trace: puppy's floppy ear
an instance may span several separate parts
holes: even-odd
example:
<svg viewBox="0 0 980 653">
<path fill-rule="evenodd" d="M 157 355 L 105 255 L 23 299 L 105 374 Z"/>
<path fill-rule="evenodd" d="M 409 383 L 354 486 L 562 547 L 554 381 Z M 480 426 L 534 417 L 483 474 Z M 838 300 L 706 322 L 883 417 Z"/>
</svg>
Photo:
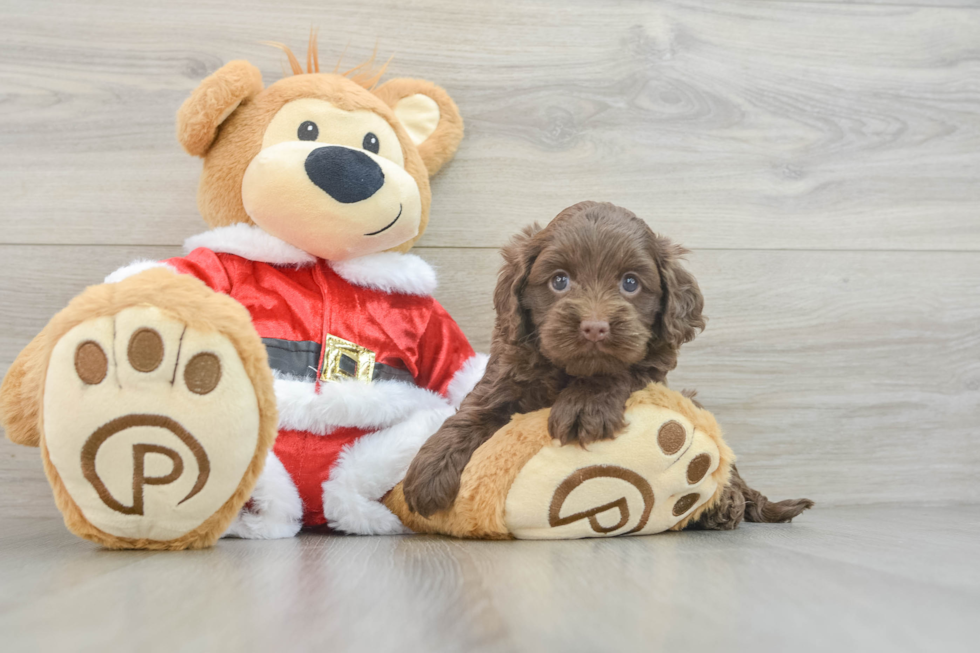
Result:
<svg viewBox="0 0 980 653">
<path fill-rule="evenodd" d="M 454 155 L 463 136 L 463 122 L 457 106 L 445 90 L 425 80 L 404 78 L 390 80 L 374 90 L 375 95 L 391 107 L 415 144 L 430 176 L 435 175 Z"/>
<path fill-rule="evenodd" d="M 501 251 L 505 263 L 500 272 L 494 294 L 494 305 L 496 313 L 496 330 L 506 343 L 516 343 L 528 336 L 531 331 L 530 319 L 521 303 L 522 297 L 532 265 L 541 250 L 541 243 L 535 237 L 542 229 L 536 222 L 514 237 Z"/>
<path fill-rule="evenodd" d="M 236 60 L 228 63 L 202 81 L 180 108 L 177 114 L 177 137 L 184 149 L 191 155 L 203 157 L 209 149 L 222 122 L 245 100 L 259 93 L 263 88 L 261 72 L 256 67 L 244 60 Z"/>
<path fill-rule="evenodd" d="M 661 312 L 658 318 L 657 327 L 663 340 L 672 344 L 675 349 L 694 339 L 698 332 L 705 328 L 705 319 L 702 314 L 704 300 L 697 282 L 693 275 L 682 266 L 681 259 L 689 252 L 681 246 L 673 243 L 668 239 L 654 234 L 652 238 L 652 248 L 661 278 L 662 295 L 661 302 Z"/>
</svg>

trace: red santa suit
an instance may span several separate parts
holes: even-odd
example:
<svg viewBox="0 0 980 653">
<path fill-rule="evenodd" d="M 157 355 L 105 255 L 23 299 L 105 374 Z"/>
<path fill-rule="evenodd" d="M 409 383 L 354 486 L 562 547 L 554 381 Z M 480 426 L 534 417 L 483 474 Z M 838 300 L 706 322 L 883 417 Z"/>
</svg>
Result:
<svg viewBox="0 0 980 653">
<path fill-rule="evenodd" d="M 290 536 L 305 527 L 327 527 L 356 534 L 407 532 L 398 519 L 378 501 L 402 478 L 418 449 L 453 411 L 482 375 L 487 357 L 475 354 L 461 330 L 431 294 L 437 284 L 433 269 L 420 258 L 412 254 L 380 253 L 338 263 L 321 260 L 251 225 L 234 225 L 189 238 L 185 245 L 188 255 L 158 263 L 138 262 L 109 276 L 112 282 L 157 264 L 196 277 L 216 291 L 230 295 L 248 309 L 257 332 L 266 345 L 274 375 L 280 433 L 249 503 L 229 530 L 232 535 L 261 538 Z"/>
</svg>

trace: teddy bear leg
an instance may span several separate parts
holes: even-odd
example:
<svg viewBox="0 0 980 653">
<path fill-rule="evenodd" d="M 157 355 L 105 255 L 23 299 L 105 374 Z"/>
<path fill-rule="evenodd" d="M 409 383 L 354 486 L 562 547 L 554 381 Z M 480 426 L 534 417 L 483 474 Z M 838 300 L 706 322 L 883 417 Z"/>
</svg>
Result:
<svg viewBox="0 0 980 653">
<path fill-rule="evenodd" d="M 627 426 L 615 439 L 593 443 L 587 448 L 550 445 L 544 447 L 521 470 L 508 491 L 505 507 L 508 528 L 519 539 L 560 539 L 658 533 L 668 530 L 679 530 L 717 502 L 728 480 L 732 455 L 712 421 L 698 419 L 696 408 L 679 394 L 674 394 L 667 403 L 633 403 L 626 411 Z"/>
<path fill-rule="evenodd" d="M 116 284 L 90 287 L 52 320 L 42 334 L 50 345 L 40 399 L 42 459 L 58 505 L 69 529 L 78 535 L 113 548 L 183 549 L 210 546 L 227 528 L 247 500 L 263 468 L 276 432 L 277 417 L 271 377 L 264 349 L 244 308 L 228 297 L 213 292 L 196 279 L 154 269 Z"/>
<path fill-rule="evenodd" d="M 270 451 L 267 455 L 265 466 L 252 491 L 251 496 L 223 536 L 247 539 L 278 539 L 294 537 L 302 528 L 303 504 L 296 487 L 281 461 Z"/>
<path fill-rule="evenodd" d="M 688 398 L 657 383 L 633 394 L 627 403 L 626 428 L 613 439 L 594 442 L 585 447 L 561 444 L 549 437 L 547 409 L 515 417 L 476 451 L 462 475 L 459 493 L 453 506 L 426 519 L 408 511 L 401 486 L 396 487 L 384 502 L 411 530 L 480 538 L 567 539 L 655 533 L 681 529 L 717 504 L 728 482 L 734 455 L 721 438 L 721 432 L 710 413 L 696 407 Z"/>
<path fill-rule="evenodd" d="M 33 339 L 17 357 L 8 370 L 0 387 L 0 422 L 3 426 L 7 437 L 14 443 L 29 446 L 40 446 L 40 397 L 48 353 L 45 347 L 43 333 Z"/>
</svg>

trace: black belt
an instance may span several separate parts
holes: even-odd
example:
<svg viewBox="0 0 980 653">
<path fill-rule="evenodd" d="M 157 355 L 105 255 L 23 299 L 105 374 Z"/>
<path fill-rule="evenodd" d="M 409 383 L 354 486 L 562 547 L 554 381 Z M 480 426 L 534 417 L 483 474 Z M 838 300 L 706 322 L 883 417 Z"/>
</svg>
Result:
<svg viewBox="0 0 980 653">
<path fill-rule="evenodd" d="M 322 375 L 319 366 L 323 345 L 314 341 L 294 341 L 271 338 L 261 338 L 268 354 L 269 365 L 274 370 L 290 377 L 314 382 L 319 378 L 326 381 L 349 379 L 367 380 L 368 374 L 371 381 L 380 380 L 391 380 L 415 383 L 414 378 L 410 372 L 381 363 L 375 362 L 373 352 L 349 342 L 329 335 L 327 341 L 330 356 L 324 358 L 325 371 Z"/>
</svg>

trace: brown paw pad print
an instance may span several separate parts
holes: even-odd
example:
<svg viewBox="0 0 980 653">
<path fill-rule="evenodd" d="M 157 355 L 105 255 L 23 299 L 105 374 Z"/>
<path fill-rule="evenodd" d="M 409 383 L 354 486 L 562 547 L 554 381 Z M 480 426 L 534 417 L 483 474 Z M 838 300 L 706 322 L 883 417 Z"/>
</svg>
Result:
<svg viewBox="0 0 980 653">
<path fill-rule="evenodd" d="M 97 385 L 105 379 L 108 368 L 108 359 L 101 346 L 94 341 L 88 340 L 79 344 L 75 353 L 74 364 L 77 375 L 86 385 Z"/>
<path fill-rule="evenodd" d="M 692 459 L 687 468 L 687 480 L 689 484 L 693 485 L 701 481 L 711 467 L 712 461 L 710 455 L 703 453 Z"/>
<path fill-rule="evenodd" d="M 672 512 L 673 516 L 680 516 L 684 514 L 694 506 L 701 496 L 697 493 L 690 493 L 679 498 L 675 503 Z"/>
<path fill-rule="evenodd" d="M 130 338 L 127 350 L 127 355 L 130 365 L 138 371 L 148 373 L 157 369 L 163 360 L 164 356 L 164 346 L 162 337 L 156 330 L 144 327 L 136 330 Z"/>
<path fill-rule="evenodd" d="M 222 370 L 220 360 L 215 354 L 208 352 L 202 352 L 193 356 L 184 369 L 184 381 L 189 390 L 199 395 L 205 395 L 213 391 L 220 381 Z"/>
<path fill-rule="evenodd" d="M 143 326 L 132 333 L 127 348 L 127 359 L 132 368 L 143 373 L 149 373 L 158 369 L 165 358 L 165 348 L 163 339 L 157 330 Z M 222 368 L 219 357 L 212 352 L 201 352 L 194 355 L 186 365 L 183 372 L 184 383 L 191 392 L 200 395 L 207 395 L 215 389 L 221 380 Z M 74 363 L 76 374 L 86 385 L 98 385 L 106 378 L 108 369 L 108 358 L 102 346 L 93 340 L 88 340 L 79 344 L 75 352 Z"/>
<path fill-rule="evenodd" d="M 686 431 L 682 425 L 676 421 L 671 420 L 663 424 L 658 431 L 657 441 L 659 446 L 664 453 L 669 456 L 676 454 L 682 449 L 687 439 L 687 435 Z"/>
</svg>

